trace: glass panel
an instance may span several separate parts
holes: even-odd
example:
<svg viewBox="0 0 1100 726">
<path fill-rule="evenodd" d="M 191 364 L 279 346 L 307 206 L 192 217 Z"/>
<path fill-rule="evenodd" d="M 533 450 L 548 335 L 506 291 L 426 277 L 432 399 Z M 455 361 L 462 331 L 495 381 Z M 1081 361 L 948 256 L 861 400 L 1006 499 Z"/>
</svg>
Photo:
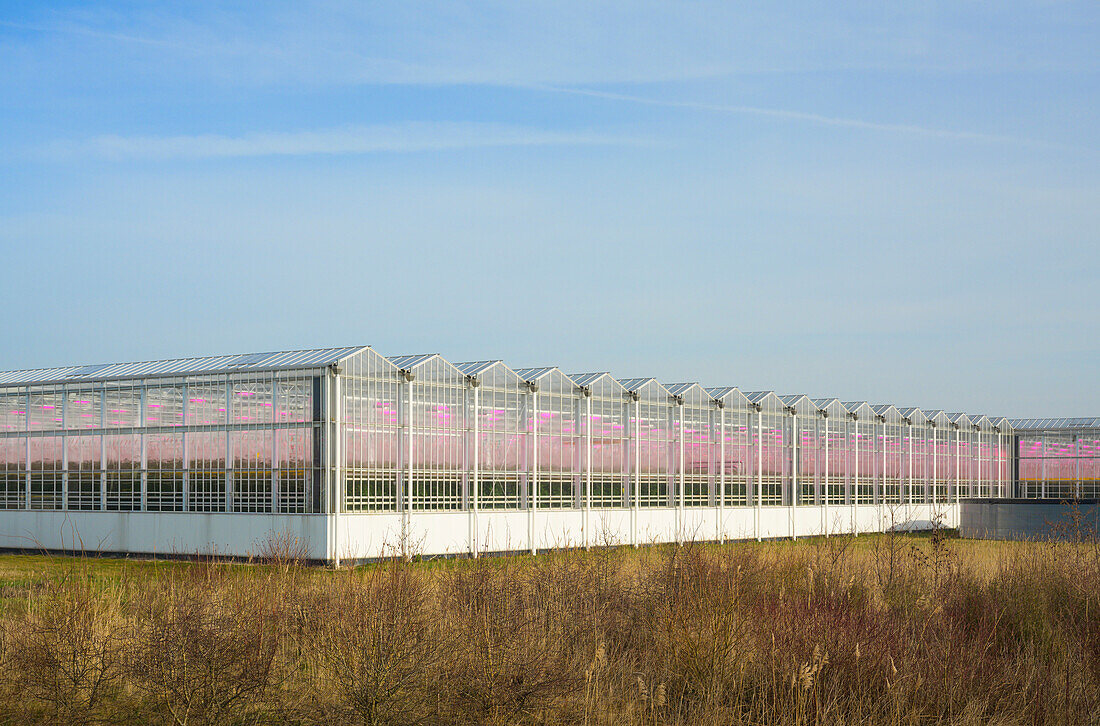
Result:
<svg viewBox="0 0 1100 726">
<path fill-rule="evenodd" d="M 681 408 L 684 423 L 680 433 L 683 437 L 683 458 L 676 452 L 676 472 L 682 471 L 684 486 L 684 506 L 708 506 L 712 504 L 712 474 L 716 471 L 718 450 L 717 427 L 712 425 L 712 408 L 705 405 L 700 406 L 684 404 Z"/>
<path fill-rule="evenodd" d="M 275 419 L 281 423 L 296 422 L 309 422 L 312 418 L 313 405 L 312 400 L 313 378 L 292 378 L 290 379 L 280 379 L 277 384 L 277 394 L 275 404 Z"/>
<path fill-rule="evenodd" d="M 232 423 L 241 424 L 270 424 L 274 419 L 273 385 L 270 379 L 260 379 L 241 381 L 233 381 L 232 386 Z"/>
<path fill-rule="evenodd" d="M 130 387 L 108 387 L 104 392 L 104 406 L 105 426 L 109 428 L 128 428 L 140 426 L 141 389 Z"/>
<path fill-rule="evenodd" d="M 226 511 L 226 452 L 227 440 L 225 431 L 189 432 L 186 437 L 188 461 L 188 484 L 189 498 L 188 507 L 189 511 L 210 512 Z"/>
<path fill-rule="evenodd" d="M 147 507 L 148 511 L 183 511 L 183 433 L 151 433 L 145 435 L 146 447 Z"/>
<path fill-rule="evenodd" d="M 62 509 L 62 475 L 64 460 L 64 439 L 60 436 L 35 436 L 30 438 L 31 496 L 31 509 Z"/>
<path fill-rule="evenodd" d="M 114 511 L 141 511 L 141 434 L 117 434 L 103 436 L 106 461 L 106 509 Z"/>
<path fill-rule="evenodd" d="M 458 509 L 464 506 L 463 483 L 465 472 L 465 459 L 463 409 L 465 402 L 465 377 L 438 357 L 416 368 L 417 379 L 410 384 L 412 395 L 411 423 L 412 429 L 412 505 L 414 509 Z"/>
<path fill-rule="evenodd" d="M 276 429 L 275 433 L 278 455 L 279 511 L 289 513 L 306 513 L 312 510 L 308 504 L 314 500 L 310 495 L 312 463 L 312 430 L 305 428 Z M 392 509 L 396 507 L 396 492 L 391 490 L 389 500 Z M 396 475 L 390 481 L 392 487 L 396 487 Z"/>
<path fill-rule="evenodd" d="M 197 380 L 188 382 L 187 395 L 187 413 L 186 418 L 188 425 L 196 426 L 201 425 L 224 425 L 227 421 L 227 408 L 226 385 L 223 381 Z"/>
<path fill-rule="evenodd" d="M 233 454 L 233 510 L 239 512 L 272 512 L 272 484 L 273 480 L 272 459 L 273 434 L 271 430 L 230 431 L 231 450 Z"/>
<path fill-rule="evenodd" d="M 23 437 L 0 438 L 0 509 L 24 509 L 27 483 L 27 439 Z"/>
<path fill-rule="evenodd" d="M 0 393 L 0 427 L 5 431 L 25 431 L 27 427 L 27 397 L 25 393 L 19 392 Z"/>
<path fill-rule="evenodd" d="M 622 507 L 627 503 L 624 482 L 626 467 L 627 437 L 633 435 L 633 431 L 627 431 L 628 420 L 626 408 L 626 400 L 618 387 L 610 384 L 593 382 L 590 402 L 591 416 L 585 423 L 585 436 L 590 438 L 590 466 L 592 485 L 591 499 L 593 507 Z"/>
<path fill-rule="evenodd" d="M 184 424 L 183 385 L 162 386 L 146 389 L 146 406 L 145 419 L 146 425 L 150 427 L 167 426 L 180 426 Z"/>
<path fill-rule="evenodd" d="M 28 413 L 30 431 L 44 431 L 59 430 L 63 428 L 63 421 L 62 417 L 64 405 L 64 397 L 61 391 L 40 391 L 32 390 L 30 394 Z"/>
<path fill-rule="evenodd" d="M 71 435 L 66 437 L 65 443 L 68 468 L 68 508 L 75 510 L 96 510 L 100 508 L 101 496 L 102 438 L 96 435 Z M 91 400 L 85 394 L 80 400 Z"/>
<path fill-rule="evenodd" d="M 65 415 L 65 427 L 72 430 L 81 429 L 93 429 L 101 427 L 102 415 L 102 395 L 99 390 L 87 389 L 87 390 L 68 391 Z"/>
</svg>

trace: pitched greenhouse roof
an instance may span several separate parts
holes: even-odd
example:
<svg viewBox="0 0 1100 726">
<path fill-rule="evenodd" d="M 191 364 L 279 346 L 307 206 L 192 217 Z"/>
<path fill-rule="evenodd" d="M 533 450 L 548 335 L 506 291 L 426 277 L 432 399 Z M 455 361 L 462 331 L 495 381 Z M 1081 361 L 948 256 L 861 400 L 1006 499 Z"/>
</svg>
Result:
<svg viewBox="0 0 1100 726">
<path fill-rule="evenodd" d="M 346 347 L 186 358 L 139 362 L 104 364 L 0 372 L 0 386 L 46 383 L 57 383 L 206 374 L 322 367 L 340 362 L 361 351 L 369 350 L 369 346 Z"/>
<path fill-rule="evenodd" d="M 476 376 L 490 369 L 503 361 L 497 360 L 489 360 L 485 361 L 479 361 L 459 363 L 455 366 L 464 374 L 470 376 Z"/>
<path fill-rule="evenodd" d="M 1009 419 L 1008 423 L 1013 429 L 1022 430 L 1076 429 L 1100 429 L 1100 417 L 1066 418 L 1043 418 Z"/>
<path fill-rule="evenodd" d="M 620 384 L 628 391 L 636 391 L 640 390 L 648 385 L 655 384 L 665 391 L 669 390 L 655 378 L 649 377 L 640 377 L 636 378 L 619 379 Z"/>
<path fill-rule="evenodd" d="M 698 387 L 707 393 L 706 389 L 703 389 L 701 385 L 696 382 L 685 382 L 681 383 L 668 384 L 664 386 L 672 395 L 679 396 L 694 387 Z"/>
<path fill-rule="evenodd" d="M 550 374 L 556 370 L 558 370 L 556 366 L 548 366 L 544 367 L 535 367 L 515 369 L 515 372 L 523 379 L 527 381 L 536 381 L 545 376 Z"/>
<path fill-rule="evenodd" d="M 847 406 L 837 398 L 815 398 L 810 400 L 814 405 L 820 409 L 823 409 L 834 403 L 838 405 L 846 411 L 848 410 Z"/>
<path fill-rule="evenodd" d="M 411 370 L 420 365 L 440 356 L 435 352 L 430 354 L 423 354 L 396 356 L 386 358 L 398 368 L 402 370 Z"/>
<path fill-rule="evenodd" d="M 859 420 L 870 420 L 874 418 L 875 412 L 872 406 L 867 401 L 848 401 L 841 402 L 845 409 Z"/>
<path fill-rule="evenodd" d="M 586 386 L 606 376 L 609 377 L 621 386 L 622 385 L 618 380 L 611 376 L 609 372 L 592 372 L 590 373 L 566 374 L 579 386 Z"/>
<path fill-rule="evenodd" d="M 914 424 L 920 424 L 928 421 L 929 419 L 925 411 L 924 411 L 918 407 L 907 407 L 899 409 L 899 411 L 904 418 Z"/>
</svg>

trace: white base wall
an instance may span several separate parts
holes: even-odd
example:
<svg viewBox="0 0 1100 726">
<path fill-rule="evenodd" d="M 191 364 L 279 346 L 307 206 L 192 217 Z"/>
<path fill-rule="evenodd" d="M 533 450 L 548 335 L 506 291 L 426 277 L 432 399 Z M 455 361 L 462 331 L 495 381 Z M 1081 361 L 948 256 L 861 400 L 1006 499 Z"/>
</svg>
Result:
<svg viewBox="0 0 1100 726">
<path fill-rule="evenodd" d="M 427 555 L 471 555 L 474 541 L 478 553 L 543 550 L 556 548 L 672 542 L 786 538 L 827 534 L 855 534 L 896 529 L 914 530 L 958 526 L 959 505 L 924 505 L 873 506 L 869 505 L 776 507 L 607 509 L 575 510 L 517 511 L 414 512 L 408 520 L 401 513 L 318 515 L 277 515 L 201 513 L 88 512 L 0 510 L 0 548 L 11 549 L 124 553 L 154 555 L 214 555 L 244 557 L 263 554 L 272 538 L 294 538 L 303 545 L 300 552 L 311 559 L 353 561 L 408 553 Z"/>
<path fill-rule="evenodd" d="M 538 511 L 532 519 L 529 511 L 479 511 L 475 516 L 470 512 L 415 512 L 407 523 L 401 513 L 340 515 L 337 540 L 341 560 L 369 559 L 406 552 L 427 555 L 471 555 L 471 539 L 480 553 L 541 550 L 570 547 L 700 541 L 788 538 L 826 534 L 854 534 L 895 530 L 925 530 L 934 526 L 955 527 L 958 523 L 958 505 L 923 505 L 880 507 L 875 505 L 811 507 L 714 508 L 645 508 L 634 511 L 627 509 L 594 509 L 589 512 L 587 538 L 585 512 L 576 510 Z"/>
<path fill-rule="evenodd" d="M 162 556 L 209 555 L 243 557 L 262 554 L 266 545 L 274 535 L 295 537 L 302 544 L 308 559 L 324 560 L 328 558 L 327 535 L 327 517 L 323 515 L 260 515 L 256 514 L 38 511 L 0 510 L 0 548 L 10 549 L 144 554 Z"/>
</svg>

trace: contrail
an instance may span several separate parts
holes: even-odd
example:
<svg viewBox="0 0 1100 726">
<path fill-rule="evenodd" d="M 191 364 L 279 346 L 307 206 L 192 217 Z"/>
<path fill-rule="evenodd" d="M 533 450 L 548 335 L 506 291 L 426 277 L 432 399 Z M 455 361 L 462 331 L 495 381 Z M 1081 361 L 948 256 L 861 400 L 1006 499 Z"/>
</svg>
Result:
<svg viewBox="0 0 1100 726">
<path fill-rule="evenodd" d="M 1002 135 L 950 130 L 907 124 L 884 123 L 805 112 L 743 105 L 729 105 L 682 101 L 669 101 L 625 94 L 550 85 L 535 84 L 529 87 L 534 89 L 662 107 L 687 109 L 723 113 L 750 115 L 808 122 L 823 125 L 900 133 L 945 139 L 1002 144 L 1015 144 L 1049 148 L 1071 149 L 1076 148 L 1063 145 Z"/>
</svg>

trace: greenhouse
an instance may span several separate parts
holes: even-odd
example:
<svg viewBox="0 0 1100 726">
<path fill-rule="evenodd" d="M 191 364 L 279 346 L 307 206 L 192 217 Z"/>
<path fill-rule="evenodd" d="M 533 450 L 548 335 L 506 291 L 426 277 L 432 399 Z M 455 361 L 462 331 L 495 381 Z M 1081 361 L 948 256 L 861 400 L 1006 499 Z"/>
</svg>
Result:
<svg viewBox="0 0 1100 726">
<path fill-rule="evenodd" d="M 18 371 L 0 373 L 0 547 L 248 556 L 280 542 L 297 541 L 316 560 L 364 559 L 391 553 L 460 554 L 696 539 L 719 540 L 877 531 L 890 526 L 924 527 L 955 522 L 960 499 L 971 497 L 1092 497 L 1100 484 L 1100 419 L 1012 420 L 969 414 L 722 387 L 613 376 L 610 372 L 567 374 L 557 367 L 512 368 L 497 359 L 453 364 L 437 354 L 385 357 L 367 346 Z"/>
</svg>

